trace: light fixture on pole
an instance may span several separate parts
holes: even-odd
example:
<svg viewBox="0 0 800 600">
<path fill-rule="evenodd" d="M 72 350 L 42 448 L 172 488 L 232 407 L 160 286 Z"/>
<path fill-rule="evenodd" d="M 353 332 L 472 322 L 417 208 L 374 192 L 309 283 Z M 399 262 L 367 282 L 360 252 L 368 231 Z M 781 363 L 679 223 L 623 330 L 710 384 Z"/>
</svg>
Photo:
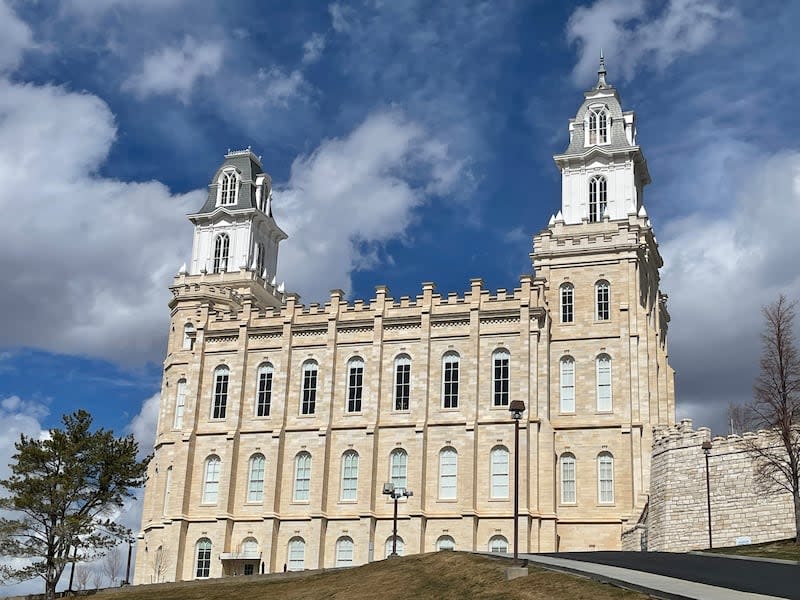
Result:
<svg viewBox="0 0 800 600">
<path fill-rule="evenodd" d="M 707 504 L 708 526 L 708 537 L 709 549 L 713 549 L 712 540 L 711 508 L 710 495 L 710 487 L 709 464 L 709 457 L 712 447 L 712 442 L 707 440 L 702 443 L 701 447 L 705 455 L 706 482 L 707 494 Z"/>
<path fill-rule="evenodd" d="M 128 546 L 129 546 L 128 550 L 127 565 L 126 576 L 125 580 L 124 585 L 130 585 L 130 571 L 131 567 L 132 547 L 135 541 L 131 536 L 128 540 Z"/>
<path fill-rule="evenodd" d="M 397 557 L 397 531 L 398 509 L 398 502 L 399 498 L 404 497 L 408 498 L 413 496 L 413 492 L 405 488 L 395 486 L 392 482 L 384 483 L 382 494 L 391 497 L 394 501 L 393 526 L 392 551 L 389 557 Z"/>
<path fill-rule="evenodd" d="M 519 503 L 519 422 L 525 409 L 525 403 L 520 400 L 515 400 L 510 403 L 509 410 L 515 423 L 514 462 L 514 511 L 513 516 L 514 546 L 514 555 L 513 553 L 514 565 L 518 560 L 518 525 Z"/>
</svg>

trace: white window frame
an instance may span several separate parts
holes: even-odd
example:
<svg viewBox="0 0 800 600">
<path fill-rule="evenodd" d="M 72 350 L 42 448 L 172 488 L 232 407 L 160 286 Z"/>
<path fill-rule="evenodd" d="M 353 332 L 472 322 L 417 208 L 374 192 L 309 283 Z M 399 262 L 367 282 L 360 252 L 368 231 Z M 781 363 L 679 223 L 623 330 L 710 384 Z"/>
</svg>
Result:
<svg viewBox="0 0 800 600">
<path fill-rule="evenodd" d="M 238 204 L 238 196 L 240 185 L 239 173 L 233 168 L 225 168 L 218 179 L 217 196 L 217 206 L 229 206 Z"/>
<path fill-rule="evenodd" d="M 559 459 L 560 487 L 561 504 L 568 504 L 573 505 L 577 503 L 577 462 L 574 454 L 567 452 L 561 455 Z"/>
<path fill-rule="evenodd" d="M 575 414 L 575 394 L 576 372 L 576 364 L 573 356 L 563 356 L 559 362 L 559 383 L 560 397 L 559 412 L 566 414 Z"/>
<path fill-rule="evenodd" d="M 604 280 L 599 280 L 595 285 L 595 318 L 599 321 L 605 321 L 610 320 L 611 313 L 610 308 L 610 285 L 608 281 Z"/>
<path fill-rule="evenodd" d="M 227 402 L 229 393 L 230 377 L 230 369 L 225 365 L 219 365 L 214 371 L 213 381 L 214 385 L 212 393 L 211 419 L 216 420 L 225 420 L 227 412 Z"/>
<path fill-rule="evenodd" d="M 605 145 L 609 143 L 610 138 L 609 131 L 611 124 L 611 119 L 606 105 L 593 105 L 588 107 L 586 119 L 586 134 L 585 146 Z"/>
<path fill-rule="evenodd" d="M 509 483 L 510 453 L 507 447 L 503 446 L 495 446 L 490 453 L 490 497 L 493 499 L 509 499 Z"/>
<path fill-rule="evenodd" d="M 182 349 L 191 351 L 194 347 L 195 333 L 195 329 L 192 323 L 187 323 L 184 325 L 182 345 Z"/>
<path fill-rule="evenodd" d="M 248 477 L 248 491 L 247 502 L 262 502 L 264 493 L 266 459 L 264 455 L 260 453 L 256 453 L 251 456 L 249 460 Z"/>
<path fill-rule="evenodd" d="M 401 354 L 395 358 L 394 365 L 394 411 L 408 411 L 410 407 L 411 375 L 411 359 L 409 355 L 405 354 Z"/>
<path fill-rule="evenodd" d="M 608 199 L 607 190 L 608 186 L 607 179 L 601 175 L 593 175 L 589 181 L 589 222 L 602 222 L 608 204 L 607 197 Z"/>
<path fill-rule="evenodd" d="M 211 541 L 208 537 L 203 537 L 196 542 L 195 549 L 195 579 L 206 579 L 210 577 L 211 557 L 213 546 Z"/>
<path fill-rule="evenodd" d="M 308 360 L 303 363 L 301 371 L 301 384 L 300 411 L 301 415 L 314 415 L 316 411 L 316 398 L 319 382 L 319 368 L 318 363 L 314 360 Z"/>
<path fill-rule="evenodd" d="M 176 384 L 175 410 L 174 415 L 173 429 L 178 430 L 182 429 L 183 425 L 184 411 L 185 413 L 187 379 L 181 377 Z"/>
<path fill-rule="evenodd" d="M 358 481 L 359 455 L 356 451 L 351 449 L 343 453 L 342 458 L 342 465 L 341 488 L 340 499 L 343 501 L 357 501 L 358 497 Z"/>
<path fill-rule="evenodd" d="M 442 361 L 442 408 L 447 409 L 457 409 L 459 405 L 460 369 L 460 357 L 457 352 L 451 351 L 444 354 Z"/>
<path fill-rule="evenodd" d="M 456 545 L 455 541 L 453 537 L 449 535 L 440 535 L 436 542 L 436 551 L 451 550 L 456 550 Z"/>
<path fill-rule="evenodd" d="M 598 474 L 598 502 L 601 504 L 614 504 L 614 459 L 612 454 L 607 451 L 599 453 L 597 458 Z"/>
<path fill-rule="evenodd" d="M 488 545 L 488 551 L 491 553 L 507 553 L 509 545 L 507 538 L 502 535 L 495 535 L 490 538 Z"/>
<path fill-rule="evenodd" d="M 295 471 L 293 491 L 293 502 L 310 502 L 311 480 L 312 457 L 310 453 L 306 451 L 302 451 L 297 454 L 295 458 Z"/>
<path fill-rule="evenodd" d="M 347 364 L 347 402 L 345 407 L 346 413 L 360 413 L 362 410 L 365 365 L 364 360 L 360 357 L 352 357 Z"/>
<path fill-rule="evenodd" d="M 457 492 L 458 484 L 458 454 L 455 448 L 448 446 L 441 449 L 439 453 L 439 500 L 455 500 L 458 496 Z"/>
<path fill-rule="evenodd" d="M 596 357 L 596 386 L 597 412 L 611 412 L 613 409 L 612 393 L 613 383 L 612 360 L 608 354 L 603 353 Z"/>
<path fill-rule="evenodd" d="M 337 539 L 335 551 L 335 567 L 349 567 L 353 565 L 354 549 L 354 543 L 352 538 L 348 536 L 343 536 Z"/>
<path fill-rule="evenodd" d="M 274 369 L 272 364 L 268 362 L 260 365 L 257 372 L 256 389 L 256 395 L 254 413 L 256 417 L 269 417 L 271 410 L 272 390 L 274 378 Z"/>
<path fill-rule="evenodd" d="M 304 559 L 305 551 L 305 541 L 302 537 L 296 536 L 290 539 L 288 543 L 287 560 L 287 567 L 289 571 L 301 571 L 305 569 Z"/>
<path fill-rule="evenodd" d="M 396 539 L 397 539 L 396 546 L 397 556 L 403 556 L 404 552 L 404 541 L 402 537 L 398 535 Z M 393 536 L 389 536 L 386 541 L 385 546 L 385 557 L 389 557 L 391 555 L 393 547 Z"/>
<path fill-rule="evenodd" d="M 222 273 L 227 272 L 230 261 L 230 236 L 225 232 L 221 232 L 216 235 L 214 241 L 214 255 L 212 269 L 212 273 Z"/>
<path fill-rule="evenodd" d="M 255 559 L 260 557 L 259 548 L 258 542 L 256 538 L 250 536 L 245 538 L 240 545 L 240 552 L 243 558 Z"/>
<path fill-rule="evenodd" d="M 559 288 L 559 303 L 560 323 L 573 323 L 575 306 L 574 301 L 574 286 L 570 283 L 562 283 Z"/>
<path fill-rule="evenodd" d="M 492 395 L 493 399 L 492 404 L 495 407 L 508 407 L 509 403 L 510 389 L 510 360 L 511 356 L 508 350 L 503 348 L 494 351 L 492 357 Z"/>
<path fill-rule="evenodd" d="M 215 455 L 209 455 L 204 462 L 204 474 L 203 485 L 202 504 L 217 504 L 219 496 L 221 465 L 221 460 L 219 456 Z"/>
<path fill-rule="evenodd" d="M 166 469 L 165 480 L 164 494 L 163 501 L 162 514 L 165 516 L 169 514 L 169 502 L 171 494 L 172 484 L 173 466 L 171 465 Z"/>
<path fill-rule="evenodd" d="M 390 454 L 390 481 L 394 484 L 395 488 L 407 488 L 407 481 L 408 454 L 406 450 L 401 448 L 395 448 Z"/>
</svg>

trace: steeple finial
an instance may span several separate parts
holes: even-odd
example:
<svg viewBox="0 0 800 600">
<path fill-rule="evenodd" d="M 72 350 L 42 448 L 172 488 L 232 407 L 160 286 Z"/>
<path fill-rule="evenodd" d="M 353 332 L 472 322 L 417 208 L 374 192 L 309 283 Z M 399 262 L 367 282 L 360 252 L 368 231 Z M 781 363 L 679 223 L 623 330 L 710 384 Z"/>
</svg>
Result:
<svg viewBox="0 0 800 600">
<path fill-rule="evenodd" d="M 597 88 L 600 89 L 608 87 L 605 77 L 606 76 L 606 72 L 604 56 L 602 48 L 601 47 L 600 54 L 600 61 L 598 73 L 598 77 Z"/>
</svg>

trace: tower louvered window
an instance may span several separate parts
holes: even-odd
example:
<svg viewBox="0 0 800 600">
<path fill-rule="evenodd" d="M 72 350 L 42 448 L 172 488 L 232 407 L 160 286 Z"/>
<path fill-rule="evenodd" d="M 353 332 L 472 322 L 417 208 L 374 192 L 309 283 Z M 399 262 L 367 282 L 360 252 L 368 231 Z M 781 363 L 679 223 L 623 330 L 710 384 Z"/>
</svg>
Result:
<svg viewBox="0 0 800 600">
<path fill-rule="evenodd" d="M 226 272 L 228 268 L 230 245 L 230 241 L 229 236 L 225 233 L 221 233 L 216 236 L 215 243 L 214 252 L 213 273 L 219 273 Z"/>
<path fill-rule="evenodd" d="M 238 183 L 235 172 L 231 171 L 227 171 L 223 173 L 220 182 L 220 192 L 219 201 L 220 205 L 227 205 L 236 204 Z"/>
<path fill-rule="evenodd" d="M 607 181 L 605 177 L 601 176 L 595 176 L 590 179 L 589 186 L 589 222 L 598 222 L 602 220 L 607 207 Z"/>
<path fill-rule="evenodd" d="M 608 117 L 606 109 L 602 107 L 589 108 L 588 119 L 588 126 L 589 132 L 588 141 L 589 145 L 607 144 L 608 140 Z"/>
</svg>

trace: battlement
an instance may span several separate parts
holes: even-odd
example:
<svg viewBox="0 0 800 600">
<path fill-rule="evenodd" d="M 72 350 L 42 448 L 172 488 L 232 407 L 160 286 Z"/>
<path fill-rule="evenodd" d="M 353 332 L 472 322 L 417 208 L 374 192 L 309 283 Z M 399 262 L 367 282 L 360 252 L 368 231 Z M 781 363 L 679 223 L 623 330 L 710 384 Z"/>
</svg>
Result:
<svg viewBox="0 0 800 600">
<path fill-rule="evenodd" d="M 775 433 L 767 430 L 760 430 L 756 432 L 746 432 L 741 435 L 735 434 L 724 436 L 712 436 L 710 427 L 700 427 L 695 430 L 692 425 L 692 419 L 681 419 L 679 424 L 672 426 L 658 426 L 653 429 L 653 456 L 672 450 L 692 448 L 701 446 L 704 441 L 711 441 L 713 453 L 722 454 L 729 452 L 739 452 L 746 448 L 748 442 L 760 441 L 759 446 L 768 445 L 775 441 Z"/>
</svg>

